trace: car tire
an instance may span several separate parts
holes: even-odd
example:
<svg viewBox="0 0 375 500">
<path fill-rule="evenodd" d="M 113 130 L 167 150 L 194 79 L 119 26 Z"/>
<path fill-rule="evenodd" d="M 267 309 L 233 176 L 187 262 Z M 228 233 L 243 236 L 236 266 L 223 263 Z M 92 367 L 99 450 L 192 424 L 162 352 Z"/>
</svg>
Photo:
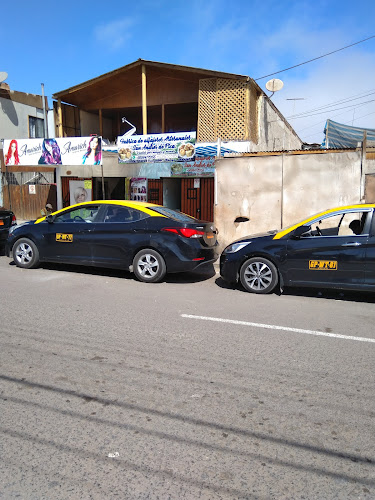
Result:
<svg viewBox="0 0 375 500">
<path fill-rule="evenodd" d="M 25 268 L 32 268 L 36 267 L 39 263 L 39 252 L 37 247 L 33 241 L 27 238 L 22 238 L 17 240 L 12 249 L 13 259 L 15 263 L 18 267 Z"/>
<path fill-rule="evenodd" d="M 160 282 L 164 277 L 166 273 L 166 265 L 164 260 L 162 256 L 156 251 L 152 249 L 143 249 L 136 254 L 133 261 L 133 271 L 138 280 L 144 282 L 153 283 Z"/>
<path fill-rule="evenodd" d="M 279 280 L 277 268 L 273 263 L 266 259 L 261 257 L 253 257 L 244 262 L 240 270 L 240 281 L 245 290 L 252 293 L 263 294 L 271 293 L 275 288 Z"/>
</svg>

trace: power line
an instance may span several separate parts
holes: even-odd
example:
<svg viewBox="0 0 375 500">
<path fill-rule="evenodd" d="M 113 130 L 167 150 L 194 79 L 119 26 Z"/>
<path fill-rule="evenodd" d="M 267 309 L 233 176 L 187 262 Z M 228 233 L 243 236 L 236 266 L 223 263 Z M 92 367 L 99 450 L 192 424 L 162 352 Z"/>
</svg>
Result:
<svg viewBox="0 0 375 500">
<path fill-rule="evenodd" d="M 320 126 L 327 121 L 326 120 L 325 118 L 323 121 L 321 120 L 318 122 L 303 128 L 298 130 L 298 134 L 299 133 L 310 128 Z M 356 121 L 375 113 L 375 111 L 373 111 L 373 112 L 365 114 L 360 117 L 354 119 L 356 120 L 353 121 Z M 336 117 L 344 115 L 348 113 L 348 111 L 345 111 L 345 112 L 337 114 L 332 115 L 332 118 L 336 118 Z"/>
<path fill-rule="evenodd" d="M 326 120 L 324 120 L 302 129 L 298 130 L 298 134 L 304 130 L 320 125 L 321 127 L 324 123 L 325 125 Z M 375 113 L 375 111 L 373 111 L 373 112 L 365 114 L 360 117 L 354 119 L 356 120 L 353 121 L 356 121 Z M 307 138 L 322 133 L 321 131 L 313 133 L 303 137 Z M 346 112 L 340 113 L 336 115 L 333 115 L 333 117 L 337 117 L 343 115 L 347 113 L 347 110 Z"/>
<path fill-rule="evenodd" d="M 375 101 L 375 99 L 371 99 L 373 100 L 366 101 L 357 105 L 351 104 L 353 105 L 346 106 L 339 108 L 331 110 L 329 111 L 333 112 L 337 111 L 341 109 L 351 108 L 355 107 L 361 107 L 361 106 Z M 327 113 L 327 110 L 326 110 L 316 113 L 315 113 L 303 115 L 292 117 L 287 117 L 288 120 L 292 119 L 305 118 L 312 116 L 315 116 L 321 114 Z"/>
<path fill-rule="evenodd" d="M 374 92 L 363 93 L 356 96 L 345 98 L 316 108 L 296 114 L 292 115 L 287 118 L 294 118 L 325 109 L 329 110 L 328 109 L 339 104 L 342 104 L 350 102 L 354 100 L 360 99 L 375 94 L 375 90 Z"/>
<path fill-rule="evenodd" d="M 333 54 L 351 47 L 364 42 L 373 38 L 375 38 L 375 35 L 374 35 L 367 38 L 349 45 L 333 51 L 328 53 L 309 60 L 298 64 L 293 66 L 273 73 L 260 77 L 254 80 L 256 81 L 287 71 L 306 64 Z"/>
</svg>

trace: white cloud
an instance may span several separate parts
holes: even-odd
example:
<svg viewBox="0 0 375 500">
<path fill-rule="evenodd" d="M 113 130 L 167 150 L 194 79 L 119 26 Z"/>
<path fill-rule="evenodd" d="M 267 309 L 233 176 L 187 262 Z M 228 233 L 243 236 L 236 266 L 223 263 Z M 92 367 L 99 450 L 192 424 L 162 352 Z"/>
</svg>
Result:
<svg viewBox="0 0 375 500">
<path fill-rule="evenodd" d="M 114 21 L 103 24 L 96 27 L 94 32 L 96 40 L 104 46 L 104 48 L 108 48 L 111 50 L 116 50 L 124 47 L 127 42 L 131 39 L 132 35 L 131 30 L 135 23 L 133 18 L 124 18 L 119 20 Z"/>
</svg>

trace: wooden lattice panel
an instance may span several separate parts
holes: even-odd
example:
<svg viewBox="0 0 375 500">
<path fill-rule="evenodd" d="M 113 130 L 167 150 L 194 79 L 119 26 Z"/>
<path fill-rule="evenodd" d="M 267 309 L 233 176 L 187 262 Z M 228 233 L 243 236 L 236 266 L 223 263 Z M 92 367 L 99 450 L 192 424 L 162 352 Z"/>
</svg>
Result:
<svg viewBox="0 0 375 500">
<path fill-rule="evenodd" d="M 223 140 L 245 140 L 246 136 L 247 99 L 246 101 L 247 83 L 239 80 L 221 79 L 217 79 L 217 135 Z"/>
<path fill-rule="evenodd" d="M 249 140 L 250 136 L 249 93 L 250 86 L 248 82 L 238 80 L 213 78 L 209 79 L 200 80 L 198 116 L 198 132 L 197 137 L 199 142 L 215 142 L 219 137 L 223 140 Z M 255 112 L 256 114 L 256 102 L 254 102 Z"/>
<path fill-rule="evenodd" d="M 216 110 L 216 79 L 201 79 L 199 87 L 199 95 L 198 118 L 198 141 L 203 142 L 213 142 L 217 140 L 215 134 L 216 132 L 215 120 Z"/>
</svg>

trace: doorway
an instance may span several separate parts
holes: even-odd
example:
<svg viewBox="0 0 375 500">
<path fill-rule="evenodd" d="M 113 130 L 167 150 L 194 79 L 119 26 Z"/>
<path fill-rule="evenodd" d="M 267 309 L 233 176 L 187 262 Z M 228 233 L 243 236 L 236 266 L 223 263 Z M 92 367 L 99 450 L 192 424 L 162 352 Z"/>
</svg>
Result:
<svg viewBox="0 0 375 500">
<path fill-rule="evenodd" d="M 176 210 L 181 210 L 181 179 L 177 178 L 163 178 L 163 205 L 169 208 Z"/>
</svg>

